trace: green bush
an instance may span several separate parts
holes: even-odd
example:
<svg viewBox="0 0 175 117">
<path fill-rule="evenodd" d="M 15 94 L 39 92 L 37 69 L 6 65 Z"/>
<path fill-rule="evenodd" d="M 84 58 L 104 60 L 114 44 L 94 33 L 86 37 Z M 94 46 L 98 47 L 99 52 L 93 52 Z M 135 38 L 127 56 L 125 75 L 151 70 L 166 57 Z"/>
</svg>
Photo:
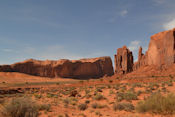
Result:
<svg viewBox="0 0 175 117">
<path fill-rule="evenodd" d="M 131 111 L 135 109 L 132 103 L 126 102 L 121 102 L 117 103 L 114 103 L 113 105 L 113 109 L 114 111 L 119 110 Z"/>
<path fill-rule="evenodd" d="M 2 113 L 5 117 L 37 117 L 38 115 L 38 110 L 39 112 L 38 105 L 33 101 L 31 100 L 33 99 L 21 97 L 19 98 L 15 98 L 13 99 L 5 105 L 4 104 L 4 109 Z"/>
<path fill-rule="evenodd" d="M 167 96 L 163 96 L 159 93 L 157 93 L 153 95 L 146 99 L 146 100 L 138 102 L 137 107 L 136 105 L 136 110 L 139 112 L 148 112 L 160 114 L 171 114 L 175 113 L 175 95 L 173 94 L 168 94 Z"/>
</svg>

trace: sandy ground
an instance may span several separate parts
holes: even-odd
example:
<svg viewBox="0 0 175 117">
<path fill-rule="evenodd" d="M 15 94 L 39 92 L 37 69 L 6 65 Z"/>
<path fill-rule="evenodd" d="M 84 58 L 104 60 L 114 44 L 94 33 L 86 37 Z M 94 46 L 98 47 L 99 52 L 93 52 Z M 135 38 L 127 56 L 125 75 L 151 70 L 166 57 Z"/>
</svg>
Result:
<svg viewBox="0 0 175 117">
<path fill-rule="evenodd" d="M 135 110 L 130 112 L 121 110 L 114 111 L 113 105 L 116 101 L 116 93 L 123 91 L 129 91 L 134 84 L 140 83 L 144 85 L 143 87 L 135 87 L 133 91 L 138 92 L 140 91 L 145 92 L 139 95 L 137 100 L 132 100 L 128 101 L 124 100 L 120 102 L 128 102 L 136 106 L 138 102 L 151 94 L 152 93 L 146 93 L 146 87 L 151 83 L 157 83 L 160 87 L 152 92 L 154 92 L 162 89 L 162 83 L 168 81 L 173 80 L 174 82 L 175 78 L 173 69 L 175 68 L 173 65 L 170 70 L 168 70 L 163 74 L 158 71 L 154 74 L 155 70 L 154 68 L 144 68 L 140 71 L 134 72 L 123 76 L 119 75 L 115 75 L 111 77 L 104 77 L 99 79 L 79 80 L 72 79 L 66 78 L 52 78 L 33 76 L 25 74 L 19 73 L 10 73 L 0 72 L 0 85 L 1 89 L 7 89 L 5 90 L 16 88 L 26 88 L 30 87 L 32 89 L 24 92 L 24 94 L 15 94 L 11 95 L 11 94 L 0 95 L 1 97 L 0 99 L 10 100 L 17 97 L 21 96 L 26 96 L 30 97 L 34 100 L 39 104 L 46 104 L 51 105 L 49 111 L 43 110 L 45 111 L 40 111 L 39 117 L 165 117 L 163 116 L 171 117 L 175 117 L 175 115 L 164 115 L 145 113 L 139 113 Z M 164 94 L 171 92 L 175 92 L 175 81 L 172 86 L 165 86 L 168 91 Z M 80 110 L 78 107 L 79 105 L 88 101 L 86 110 Z M 96 100 L 95 97 L 98 94 L 102 95 L 105 99 Z M 100 108 L 94 108 L 91 106 L 95 103 L 102 106 Z M 78 92 L 74 98 L 70 96 L 74 90 Z M 120 88 L 116 90 L 115 86 L 120 84 Z M 40 87 L 37 89 L 33 89 L 32 88 Z"/>
</svg>

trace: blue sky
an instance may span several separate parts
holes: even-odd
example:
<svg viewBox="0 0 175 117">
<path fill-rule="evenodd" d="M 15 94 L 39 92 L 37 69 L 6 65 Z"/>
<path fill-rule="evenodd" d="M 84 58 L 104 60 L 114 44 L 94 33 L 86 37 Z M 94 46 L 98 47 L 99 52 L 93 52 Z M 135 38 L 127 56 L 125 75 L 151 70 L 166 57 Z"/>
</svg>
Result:
<svg viewBox="0 0 175 117">
<path fill-rule="evenodd" d="M 31 58 L 44 60 L 49 59 L 57 60 L 58 59 L 75 59 L 104 56 L 109 56 L 113 59 L 117 48 L 127 45 L 134 53 L 135 61 L 137 57 L 138 46 L 143 46 L 143 49 L 146 50 L 150 40 L 150 36 L 158 32 L 170 29 L 175 27 L 175 0 L 1 0 L 0 3 L 0 64 L 9 64 Z"/>
</svg>

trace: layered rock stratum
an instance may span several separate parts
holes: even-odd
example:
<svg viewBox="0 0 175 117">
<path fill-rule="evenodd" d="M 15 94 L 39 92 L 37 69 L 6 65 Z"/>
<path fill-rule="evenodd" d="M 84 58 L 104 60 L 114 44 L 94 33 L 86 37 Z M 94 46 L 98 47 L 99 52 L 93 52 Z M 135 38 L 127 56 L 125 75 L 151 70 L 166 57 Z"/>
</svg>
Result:
<svg viewBox="0 0 175 117">
<path fill-rule="evenodd" d="M 48 77 L 54 77 L 73 78 L 98 78 L 104 76 L 104 75 L 109 76 L 113 75 L 114 74 L 113 70 L 112 61 L 110 57 L 99 57 L 97 58 L 84 59 L 76 60 L 70 60 L 64 59 L 56 61 L 49 61 L 51 60 L 42 61 L 31 59 L 21 62 L 10 65 L 6 65 L 0 66 L 0 71 L 3 72 L 17 72 L 24 73 L 37 76 Z"/>
</svg>

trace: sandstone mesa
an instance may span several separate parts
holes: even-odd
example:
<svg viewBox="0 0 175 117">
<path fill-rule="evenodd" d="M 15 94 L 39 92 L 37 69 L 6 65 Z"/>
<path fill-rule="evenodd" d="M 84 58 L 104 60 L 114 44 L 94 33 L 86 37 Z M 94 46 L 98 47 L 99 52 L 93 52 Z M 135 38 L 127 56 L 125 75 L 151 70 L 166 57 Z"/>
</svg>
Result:
<svg viewBox="0 0 175 117">
<path fill-rule="evenodd" d="M 24 73 L 32 75 L 45 77 L 49 77 L 53 78 L 54 77 L 73 78 L 98 78 L 104 76 L 104 75 L 109 76 L 113 75 L 114 74 L 112 65 L 112 61 L 110 57 L 100 57 L 98 58 L 85 59 L 75 60 L 70 60 L 64 59 L 56 61 L 49 61 L 51 60 L 42 61 L 31 59 L 21 62 L 10 65 L 8 65 L 0 66 L 0 71 L 7 72 L 17 72 Z"/>
</svg>

